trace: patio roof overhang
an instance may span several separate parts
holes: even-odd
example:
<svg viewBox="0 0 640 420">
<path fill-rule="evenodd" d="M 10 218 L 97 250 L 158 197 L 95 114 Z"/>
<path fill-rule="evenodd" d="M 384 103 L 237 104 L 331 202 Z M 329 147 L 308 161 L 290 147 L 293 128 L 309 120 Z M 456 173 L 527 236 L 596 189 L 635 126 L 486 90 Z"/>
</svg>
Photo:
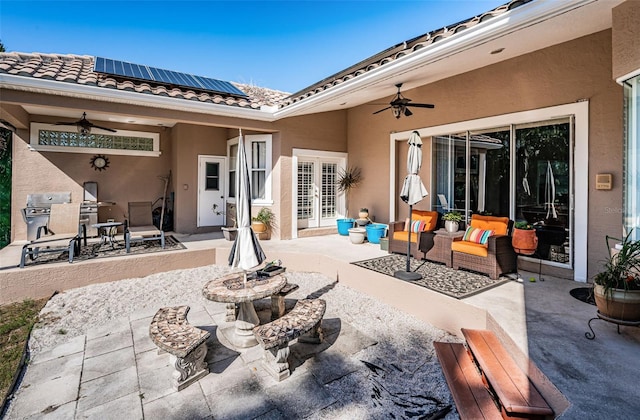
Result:
<svg viewBox="0 0 640 420">
<path fill-rule="evenodd" d="M 205 115 L 236 118 L 270 123 L 285 118 L 351 108 L 395 95 L 395 83 L 403 83 L 403 92 L 412 89 L 554 45 L 594 33 L 611 27 L 611 9 L 625 0 L 576 0 L 550 1 L 534 0 L 419 49 L 407 50 L 388 60 L 380 60 L 383 52 L 339 73 L 342 79 L 320 85 L 332 76 L 289 97 L 290 103 L 280 108 L 269 106 L 253 109 L 223 104 L 215 104 L 65 82 L 6 74 L 0 74 L 0 88 L 98 101 L 191 112 Z M 78 110 L 60 108 L 45 115 L 76 117 Z M 25 109 L 30 113 L 47 110 L 37 104 L 26 104 Z M 172 126 L 178 121 L 165 120 L 154 121 L 157 125 Z M 106 121 L 128 122 L 124 117 L 114 116 Z M 357 66 L 366 66 L 368 70 L 348 73 Z M 396 50 L 402 43 L 388 50 Z"/>
</svg>

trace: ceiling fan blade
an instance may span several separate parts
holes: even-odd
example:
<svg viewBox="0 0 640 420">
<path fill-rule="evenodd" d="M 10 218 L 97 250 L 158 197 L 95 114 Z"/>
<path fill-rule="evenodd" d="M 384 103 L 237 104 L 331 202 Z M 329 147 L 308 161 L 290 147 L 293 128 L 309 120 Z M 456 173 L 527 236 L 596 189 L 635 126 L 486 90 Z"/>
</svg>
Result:
<svg viewBox="0 0 640 420">
<path fill-rule="evenodd" d="M 392 108 L 391 106 L 384 108 L 377 111 L 372 114 L 377 114 L 381 112 L 385 111 Z"/>
<path fill-rule="evenodd" d="M 431 108 L 435 108 L 435 105 L 431 104 L 412 103 L 409 103 L 404 106 L 412 107 Z"/>
<path fill-rule="evenodd" d="M 77 125 L 77 122 L 57 122 L 55 123 L 53 124 L 55 125 Z"/>
<path fill-rule="evenodd" d="M 91 123 L 91 127 L 94 128 L 103 130 L 111 132 L 117 132 L 117 130 L 109 128 L 99 126 L 92 124 Z"/>
</svg>

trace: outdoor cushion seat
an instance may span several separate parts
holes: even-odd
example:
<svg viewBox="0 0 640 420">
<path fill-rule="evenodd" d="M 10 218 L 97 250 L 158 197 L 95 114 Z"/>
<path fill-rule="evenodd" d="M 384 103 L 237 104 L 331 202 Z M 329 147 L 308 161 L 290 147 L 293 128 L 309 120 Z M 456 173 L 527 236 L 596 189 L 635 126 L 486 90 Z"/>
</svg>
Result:
<svg viewBox="0 0 640 420">
<path fill-rule="evenodd" d="M 486 240 L 485 244 L 474 242 L 471 238 L 478 239 L 483 235 L 469 235 L 468 240 L 453 241 L 452 246 L 452 265 L 454 269 L 463 268 L 487 274 L 493 279 L 497 279 L 501 274 L 517 271 L 517 256 L 512 246 L 511 237 L 513 222 L 507 217 L 484 216 L 473 214 L 470 223 L 470 228 L 493 232 Z"/>
<path fill-rule="evenodd" d="M 433 247 L 433 243 L 434 231 L 440 226 L 440 214 L 435 211 L 412 210 L 411 217 L 412 224 L 414 228 L 411 233 L 410 254 L 415 258 L 419 260 L 424 259 L 424 253 Z M 401 221 L 396 221 L 389 224 L 389 243 L 388 252 L 406 254 L 407 250 L 409 232 L 408 219 Z M 415 229 L 418 229 L 417 233 Z"/>
<path fill-rule="evenodd" d="M 477 255 L 483 257 L 487 257 L 488 253 L 487 245 L 480 244 L 467 241 L 454 241 L 451 245 L 452 251 L 462 252 L 473 255 Z"/>
</svg>

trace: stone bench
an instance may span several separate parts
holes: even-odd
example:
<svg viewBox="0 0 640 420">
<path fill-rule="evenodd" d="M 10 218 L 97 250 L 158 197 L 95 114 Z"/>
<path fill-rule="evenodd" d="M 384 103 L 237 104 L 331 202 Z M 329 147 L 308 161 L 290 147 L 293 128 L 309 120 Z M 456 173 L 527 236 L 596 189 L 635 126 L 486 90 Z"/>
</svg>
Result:
<svg viewBox="0 0 640 420">
<path fill-rule="evenodd" d="M 263 363 L 267 370 L 278 382 L 290 376 L 289 364 L 287 360 L 290 352 L 289 342 L 297 338 L 299 342 L 316 344 L 321 343 L 322 339 L 320 324 L 326 309 L 326 302 L 322 299 L 306 299 L 298 301 L 293 309 L 288 313 L 274 321 L 254 328 L 253 332 L 257 340 L 264 350 Z"/>
<path fill-rule="evenodd" d="M 462 332 L 466 340 L 466 348 L 463 344 L 434 342 L 434 346 L 459 414 L 461 418 L 507 419 L 512 418 L 545 419 L 553 419 L 554 412 L 527 375 L 516 363 L 493 332 L 486 330 L 474 330 L 462 328 Z"/>
<path fill-rule="evenodd" d="M 207 353 L 206 340 L 210 337 L 210 333 L 190 325 L 186 319 L 190 306 L 179 306 L 177 307 L 168 307 L 159 309 L 153 318 L 149 328 L 149 335 L 154 344 L 159 348 L 158 353 L 166 352 L 170 354 L 170 360 L 175 369 L 173 376 L 174 380 L 173 384 L 175 389 L 179 391 L 208 374 L 208 365 L 204 360 Z"/>
</svg>

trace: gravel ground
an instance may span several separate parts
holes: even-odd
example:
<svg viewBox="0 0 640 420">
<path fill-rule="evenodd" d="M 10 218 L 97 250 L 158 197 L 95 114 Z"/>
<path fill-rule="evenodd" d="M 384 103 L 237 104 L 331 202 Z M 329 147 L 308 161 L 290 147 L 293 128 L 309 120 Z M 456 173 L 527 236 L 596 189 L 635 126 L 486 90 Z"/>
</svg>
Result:
<svg viewBox="0 0 640 420">
<path fill-rule="evenodd" d="M 328 303 L 325 318 L 338 318 L 377 342 L 352 356 L 352 362 L 368 367 L 328 383 L 326 387 L 332 394 L 341 396 L 338 403 L 315 414 L 315 418 L 424 418 L 453 403 L 432 345 L 432 341 L 459 341 L 456 337 L 425 323 L 317 273 L 286 272 L 288 280 L 301 286 L 290 297 L 298 299 L 308 296 L 321 297 Z M 187 304 L 193 307 L 212 304 L 201 295 L 202 286 L 206 281 L 232 271 L 227 266 L 207 266 L 191 269 L 171 271 L 150 276 L 88 286 L 71 290 L 55 295 L 41 311 L 41 320 L 33 331 L 29 345 L 32 355 L 66 342 L 74 337 L 85 334 L 90 329 L 126 318 L 140 311 L 148 312 L 164 306 Z M 453 408 L 445 418 L 458 418 Z"/>
</svg>

